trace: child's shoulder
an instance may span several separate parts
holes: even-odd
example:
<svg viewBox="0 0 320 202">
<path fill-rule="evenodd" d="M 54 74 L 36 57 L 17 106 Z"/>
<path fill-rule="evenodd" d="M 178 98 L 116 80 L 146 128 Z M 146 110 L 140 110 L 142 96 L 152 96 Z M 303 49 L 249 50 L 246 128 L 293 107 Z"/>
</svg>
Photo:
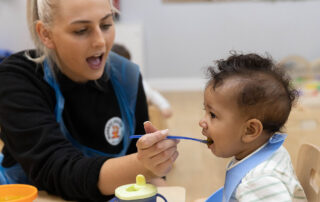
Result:
<svg viewBox="0 0 320 202">
<path fill-rule="evenodd" d="M 241 198 L 252 199 L 256 197 L 260 198 L 266 196 L 273 195 L 279 197 L 283 199 L 289 199 L 297 193 L 302 190 L 302 188 L 295 174 L 288 151 L 282 146 L 272 155 L 272 156 L 263 162 L 253 169 L 245 176 L 237 187 L 236 196 L 237 199 Z"/>
<path fill-rule="evenodd" d="M 294 174 L 293 168 L 290 156 L 287 150 L 282 146 L 274 153 L 274 154 L 249 172 L 245 177 L 247 179 L 261 178 L 263 176 L 273 176 L 275 177 L 290 176 Z"/>
</svg>

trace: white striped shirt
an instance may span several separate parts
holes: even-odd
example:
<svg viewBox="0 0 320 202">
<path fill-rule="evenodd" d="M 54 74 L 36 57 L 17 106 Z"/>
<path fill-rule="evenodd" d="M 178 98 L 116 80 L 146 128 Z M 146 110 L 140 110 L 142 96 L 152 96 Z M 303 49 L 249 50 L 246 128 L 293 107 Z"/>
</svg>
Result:
<svg viewBox="0 0 320 202">
<path fill-rule="evenodd" d="M 307 200 L 304 191 L 297 178 L 294 171 L 289 154 L 285 148 L 282 145 L 272 156 L 265 161 L 260 164 L 249 172 L 241 181 L 237 188 L 233 193 L 230 201 L 245 202 L 283 202 L 287 201 L 300 202 L 306 202 Z M 236 162 L 234 158 L 228 169 L 232 167 L 241 162 L 242 161 Z"/>
</svg>

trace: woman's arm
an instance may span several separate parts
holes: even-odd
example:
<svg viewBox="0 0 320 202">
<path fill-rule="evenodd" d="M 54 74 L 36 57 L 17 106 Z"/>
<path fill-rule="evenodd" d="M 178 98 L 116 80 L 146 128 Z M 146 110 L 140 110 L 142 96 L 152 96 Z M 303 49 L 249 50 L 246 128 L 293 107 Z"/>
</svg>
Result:
<svg viewBox="0 0 320 202">
<path fill-rule="evenodd" d="M 40 66 L 38 67 L 24 57 L 24 53 L 20 53 L 12 56 L 0 64 L 0 114 L 1 136 L 5 144 L 3 149 L 4 159 L 2 163 L 3 167 L 9 167 L 15 165 L 18 161 L 31 183 L 41 189 L 69 200 L 79 200 L 90 199 L 96 201 L 101 201 L 107 197 L 102 196 L 97 186 L 98 179 L 101 167 L 107 158 L 103 157 L 88 158 L 83 156 L 70 142 L 66 140 L 60 129 L 59 124 L 56 122 L 54 113 L 55 103 L 55 96 L 53 91 L 48 84 L 43 81 Z"/>
</svg>

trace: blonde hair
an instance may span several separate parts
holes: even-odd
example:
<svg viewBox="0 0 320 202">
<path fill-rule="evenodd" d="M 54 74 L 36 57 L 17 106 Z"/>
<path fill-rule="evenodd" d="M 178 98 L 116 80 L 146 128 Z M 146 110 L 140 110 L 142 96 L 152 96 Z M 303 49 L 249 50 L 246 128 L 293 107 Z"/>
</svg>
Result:
<svg viewBox="0 0 320 202">
<path fill-rule="evenodd" d="M 36 48 L 36 57 L 31 57 L 30 53 L 26 51 L 26 57 L 31 60 L 37 63 L 42 63 L 47 57 L 51 64 L 57 64 L 59 67 L 59 62 L 56 55 L 55 51 L 49 49 L 43 44 L 38 35 L 36 31 L 36 25 L 38 21 L 42 21 L 45 27 L 51 27 L 53 20 L 53 16 L 56 14 L 58 5 L 57 0 L 27 0 L 27 18 L 29 31 L 32 39 Z M 118 13 L 118 11 L 113 5 L 112 0 L 109 0 L 112 12 L 114 13 Z"/>
</svg>

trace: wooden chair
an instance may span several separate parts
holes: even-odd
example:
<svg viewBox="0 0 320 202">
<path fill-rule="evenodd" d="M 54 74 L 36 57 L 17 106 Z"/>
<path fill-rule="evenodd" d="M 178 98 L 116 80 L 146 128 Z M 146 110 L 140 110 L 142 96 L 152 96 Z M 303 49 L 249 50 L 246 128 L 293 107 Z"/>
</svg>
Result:
<svg viewBox="0 0 320 202">
<path fill-rule="evenodd" d="M 296 173 L 299 180 L 304 190 L 306 195 L 309 202 L 319 202 L 320 200 L 319 184 L 318 174 L 320 177 L 320 148 L 314 145 L 310 144 L 302 144 L 299 150 L 296 168 Z"/>
<path fill-rule="evenodd" d="M 316 79 L 320 79 L 320 58 L 317 59 L 311 62 L 311 69 L 313 76 L 317 77 L 316 78 Z"/>
</svg>

